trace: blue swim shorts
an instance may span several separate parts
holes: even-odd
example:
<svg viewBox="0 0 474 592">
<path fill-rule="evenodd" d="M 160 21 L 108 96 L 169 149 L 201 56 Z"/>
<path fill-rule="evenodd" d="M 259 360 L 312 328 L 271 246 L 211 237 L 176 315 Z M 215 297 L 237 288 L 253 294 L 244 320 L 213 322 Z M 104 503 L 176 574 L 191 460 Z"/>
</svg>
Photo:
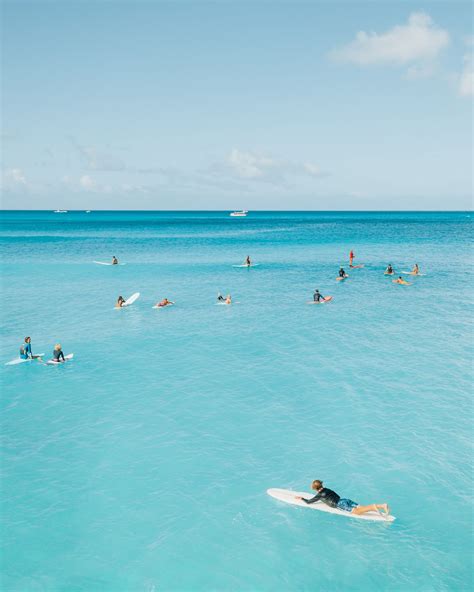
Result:
<svg viewBox="0 0 474 592">
<path fill-rule="evenodd" d="M 337 506 L 338 509 L 346 511 L 351 512 L 353 508 L 356 508 L 359 504 L 349 499 L 341 498 L 338 503 Z"/>
</svg>

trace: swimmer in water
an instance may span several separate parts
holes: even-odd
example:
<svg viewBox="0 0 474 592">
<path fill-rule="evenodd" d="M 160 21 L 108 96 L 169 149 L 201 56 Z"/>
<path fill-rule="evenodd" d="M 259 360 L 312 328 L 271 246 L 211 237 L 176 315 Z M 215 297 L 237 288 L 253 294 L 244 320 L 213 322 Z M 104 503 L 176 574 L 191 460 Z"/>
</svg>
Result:
<svg viewBox="0 0 474 592">
<path fill-rule="evenodd" d="M 313 301 L 316 302 L 324 302 L 326 299 L 320 293 L 318 289 L 316 289 L 313 295 Z"/>
<path fill-rule="evenodd" d="M 230 304 L 232 303 L 232 299 L 230 294 L 228 294 L 225 299 L 225 304 Z"/>
<path fill-rule="evenodd" d="M 339 272 L 339 277 L 343 279 L 349 277 L 347 273 L 345 271 L 341 265 Z"/>
<path fill-rule="evenodd" d="M 174 302 L 170 301 L 166 298 L 165 297 L 162 301 L 156 304 L 157 307 L 163 307 L 174 304 Z"/>
<path fill-rule="evenodd" d="M 332 508 L 336 508 L 357 515 L 361 515 L 370 512 L 376 512 L 380 513 L 379 510 L 383 510 L 384 516 L 388 516 L 390 512 L 389 507 L 387 503 L 379 504 L 372 504 L 363 506 L 347 498 L 342 498 L 335 492 L 327 488 L 323 487 L 323 482 L 319 480 L 313 480 L 311 488 L 317 493 L 314 497 L 307 499 L 301 496 L 295 496 L 295 499 L 303 501 L 307 504 L 321 502 Z"/>
<path fill-rule="evenodd" d="M 394 272 L 393 268 L 391 264 L 389 264 L 384 273 L 387 275 L 393 275 L 394 273 Z"/>
<path fill-rule="evenodd" d="M 404 280 L 400 275 L 399 278 L 397 280 L 393 280 L 393 283 L 404 285 L 411 285 L 411 283 Z"/>
<path fill-rule="evenodd" d="M 354 252 L 353 254 L 353 250 L 351 250 L 349 255 L 349 259 L 350 267 L 353 267 L 353 261 L 355 257 Z"/>
<path fill-rule="evenodd" d="M 413 268 L 411 272 L 412 275 L 418 275 L 419 273 L 419 267 L 417 263 L 416 263 Z"/>
<path fill-rule="evenodd" d="M 116 308 L 120 308 L 123 307 L 124 303 L 125 303 L 125 299 L 121 296 L 119 296 L 117 302 L 115 306 Z"/>
<path fill-rule="evenodd" d="M 51 361 L 58 363 L 64 362 L 66 361 L 61 347 L 61 344 L 56 344 L 54 348 L 53 354 L 53 358 Z"/>
<path fill-rule="evenodd" d="M 112 265 L 118 265 L 119 263 L 118 259 L 114 256 L 113 255 L 112 261 Z"/>
</svg>

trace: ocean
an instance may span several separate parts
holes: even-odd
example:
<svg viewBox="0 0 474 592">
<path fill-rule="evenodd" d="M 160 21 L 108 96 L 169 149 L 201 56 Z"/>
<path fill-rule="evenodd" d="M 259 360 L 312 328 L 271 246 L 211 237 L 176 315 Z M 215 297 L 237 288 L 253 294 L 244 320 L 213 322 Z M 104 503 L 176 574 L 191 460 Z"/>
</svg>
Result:
<svg viewBox="0 0 474 592">
<path fill-rule="evenodd" d="M 469 213 L 252 212 L 245 218 L 230 218 L 227 212 L 3 212 L 1 216 L 1 349 L 2 528 L 1 587 L 3 591 L 313 591 L 456 591 L 472 589 L 473 405 L 472 401 L 473 305 L 472 219 Z M 283 504 L 265 494 L 272 487 L 309 491 L 313 478 L 358 503 L 389 502 L 395 523 L 367 522 Z M 35 362 L 8 366 L 27 334 L 32 337 L 33 353 L 47 352 L 47 360 L 57 342 L 75 359 L 58 368 Z M 396 285 L 382 272 L 390 262 L 398 273 L 419 264 L 423 277 L 404 276 L 412 285 Z M 128 297 L 138 291 L 141 297 L 128 309 L 113 309 L 118 296 Z M 316 287 L 333 301 L 320 306 L 307 306 Z M 216 293 L 232 294 L 233 306 L 216 306 Z M 158 311 L 151 307 L 166 296 L 176 305 Z M 114 254 L 125 266 L 102 266 L 92 261 L 110 261 Z M 335 280 L 341 264 L 350 276 L 344 283 Z M 349 250 L 364 268 L 349 269 Z M 238 268 L 248 254 L 259 267 Z"/>
</svg>

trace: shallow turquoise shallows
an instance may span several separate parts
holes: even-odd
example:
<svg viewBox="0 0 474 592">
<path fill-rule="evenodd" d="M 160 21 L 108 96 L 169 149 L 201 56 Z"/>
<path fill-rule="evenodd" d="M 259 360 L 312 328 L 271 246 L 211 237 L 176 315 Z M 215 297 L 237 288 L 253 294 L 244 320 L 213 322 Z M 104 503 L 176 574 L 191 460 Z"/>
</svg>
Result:
<svg viewBox="0 0 474 592">
<path fill-rule="evenodd" d="M 1 589 L 7 591 L 228 591 L 345 590 L 455 591 L 472 589 L 472 271 L 471 253 L 472 221 L 468 213 L 250 213 L 247 218 L 232 218 L 224 212 L 91 212 L 3 212 L 0 232 L 2 250 L 1 339 L 2 530 Z M 311 480 L 318 478 L 337 492 L 360 503 L 388 502 L 397 520 L 392 524 L 367 522 L 283 504 L 265 494 L 272 487 L 309 491 Z M 74 351 L 74 360 L 59 368 L 35 363 L 4 366 L 17 355 L 25 335 L 32 336 L 33 352 L 50 354 L 58 341 L 66 354 Z M 408 279 L 413 285 L 396 285 L 383 272 L 389 262 L 397 271 L 409 271 L 416 262 L 424 276 Z M 334 297 L 331 303 L 308 307 L 314 288 Z M 116 298 L 142 293 L 132 307 L 114 311 Z M 236 305 L 215 306 L 217 292 L 231 293 Z M 261 265 L 250 269 L 234 267 L 248 255 Z M 165 296 L 177 304 L 159 311 L 151 307 Z M 351 248 L 363 268 L 349 270 L 348 255 Z M 125 266 L 94 265 L 93 260 L 109 261 L 114 254 Z M 340 263 L 351 276 L 344 282 L 335 282 Z"/>
</svg>

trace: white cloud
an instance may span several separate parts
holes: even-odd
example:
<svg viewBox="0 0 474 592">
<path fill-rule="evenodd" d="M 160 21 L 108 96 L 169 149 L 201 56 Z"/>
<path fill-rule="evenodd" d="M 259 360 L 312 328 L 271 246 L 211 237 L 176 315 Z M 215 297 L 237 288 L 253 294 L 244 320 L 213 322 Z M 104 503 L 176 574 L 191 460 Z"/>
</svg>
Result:
<svg viewBox="0 0 474 592">
<path fill-rule="evenodd" d="M 472 53 L 464 55 L 464 67 L 459 80 L 459 94 L 465 97 L 474 96 L 474 65 L 473 58 Z M 471 43 L 472 46 L 472 40 Z"/>
<path fill-rule="evenodd" d="M 281 160 L 270 156 L 252 152 L 243 152 L 234 147 L 228 156 L 225 162 L 214 166 L 213 170 L 219 173 L 237 178 L 241 180 L 252 181 L 263 181 L 275 184 L 284 184 L 288 176 L 293 176 L 320 177 L 324 175 L 319 166 L 310 162 L 296 162 Z"/>
<path fill-rule="evenodd" d="M 435 25 L 428 14 L 420 12 L 410 14 L 407 24 L 398 25 L 387 31 L 382 33 L 359 31 L 352 42 L 345 46 L 335 50 L 330 54 L 332 58 L 338 61 L 353 63 L 362 66 L 377 64 L 390 64 L 403 65 L 434 60 L 442 49 L 449 44 L 449 34 Z"/>
<path fill-rule="evenodd" d="M 87 190 L 92 190 L 96 188 L 96 182 L 88 175 L 84 175 L 79 179 L 79 183 L 81 187 Z"/>
<path fill-rule="evenodd" d="M 15 185 L 26 185 L 27 183 L 26 178 L 22 170 L 18 168 L 12 168 L 14 169 L 9 169 L 4 172 L 4 177 L 7 183 Z"/>
</svg>

